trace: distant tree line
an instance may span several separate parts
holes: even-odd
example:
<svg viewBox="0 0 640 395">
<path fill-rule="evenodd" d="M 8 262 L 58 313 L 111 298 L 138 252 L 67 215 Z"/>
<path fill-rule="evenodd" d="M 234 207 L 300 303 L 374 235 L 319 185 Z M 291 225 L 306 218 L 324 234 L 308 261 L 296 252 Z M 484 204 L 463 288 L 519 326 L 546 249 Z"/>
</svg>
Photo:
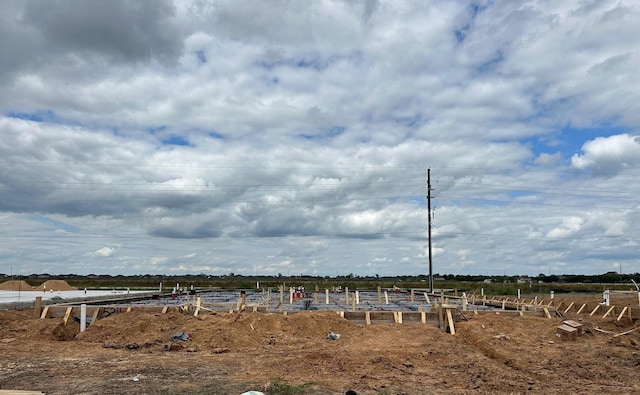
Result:
<svg viewBox="0 0 640 395">
<path fill-rule="evenodd" d="M 284 276 L 280 273 L 276 275 L 245 275 L 232 273 L 221 275 L 210 275 L 206 273 L 178 275 L 147 274 L 143 275 L 107 275 L 91 274 L 87 275 L 67 274 L 52 275 L 48 274 L 15 275 L 0 274 L 0 281 L 15 279 L 25 280 L 32 285 L 36 285 L 48 280 L 64 280 L 75 286 L 94 287 L 110 287 L 123 286 L 142 287 L 156 287 L 162 282 L 165 287 L 175 286 L 178 282 L 184 286 L 228 287 L 226 286 L 254 288 L 260 282 L 264 287 L 275 286 L 283 283 L 320 284 L 324 285 L 335 284 L 367 286 L 395 284 L 410 284 L 424 287 L 428 280 L 428 275 L 368 276 L 363 276 L 351 274 L 333 276 L 291 275 Z M 464 282 L 479 283 L 483 282 L 506 283 L 581 283 L 585 284 L 606 283 L 612 283 L 616 284 L 629 283 L 633 280 L 640 283 L 640 273 L 622 274 L 614 271 L 596 275 L 565 274 L 559 275 L 546 275 L 541 273 L 534 277 L 522 275 L 502 276 L 446 274 L 434 274 L 435 283 L 448 282 Z"/>
</svg>

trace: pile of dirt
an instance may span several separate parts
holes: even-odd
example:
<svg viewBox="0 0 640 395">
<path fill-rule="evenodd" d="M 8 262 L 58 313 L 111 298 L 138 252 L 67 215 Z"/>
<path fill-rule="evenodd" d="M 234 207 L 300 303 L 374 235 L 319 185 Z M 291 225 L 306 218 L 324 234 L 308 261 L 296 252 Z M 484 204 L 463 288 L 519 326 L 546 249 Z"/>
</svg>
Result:
<svg viewBox="0 0 640 395">
<path fill-rule="evenodd" d="M 346 334 L 354 331 L 356 326 L 332 312 L 312 313 L 299 313 L 288 316 L 272 313 L 265 314 L 261 313 L 237 314 L 220 313 L 204 314 L 196 317 L 174 312 L 164 314 L 133 311 L 129 313 L 113 315 L 100 320 L 93 324 L 84 332 L 77 335 L 75 340 L 100 343 L 109 348 L 180 350 L 187 349 L 191 351 L 210 350 L 214 352 L 239 351 L 278 344 L 303 344 L 311 340 L 320 341 L 324 340 L 330 332 Z M 184 331 L 190 337 L 188 342 L 172 344 L 171 336 Z"/>
<path fill-rule="evenodd" d="M 72 291 L 77 290 L 77 288 L 70 286 L 66 281 L 62 280 L 48 280 L 36 287 L 35 290 L 42 291 L 50 291 L 54 292 L 59 291 Z"/>
<path fill-rule="evenodd" d="M 0 283 L 0 290 L 11 291 L 29 291 L 33 290 L 33 287 L 23 280 L 11 280 Z"/>
</svg>

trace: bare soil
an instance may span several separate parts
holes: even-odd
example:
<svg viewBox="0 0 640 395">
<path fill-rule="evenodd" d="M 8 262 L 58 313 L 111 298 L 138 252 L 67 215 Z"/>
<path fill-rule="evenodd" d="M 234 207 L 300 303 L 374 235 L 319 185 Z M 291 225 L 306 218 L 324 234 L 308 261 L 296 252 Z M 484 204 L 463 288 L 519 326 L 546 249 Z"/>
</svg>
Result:
<svg viewBox="0 0 640 395">
<path fill-rule="evenodd" d="M 348 389 L 360 394 L 554 394 L 563 393 L 640 394 L 640 330 L 619 336 L 613 335 L 638 327 L 640 323 L 624 318 L 567 314 L 584 325 L 585 334 L 574 341 L 563 341 L 556 337 L 556 328 L 564 319 L 500 314 L 467 314 L 469 320 L 456 323 L 456 334 L 452 336 L 431 325 L 418 323 L 361 325 L 346 321 L 333 312 L 306 312 L 286 315 L 271 313 L 212 313 L 195 317 L 175 312 L 164 314 L 133 312 L 109 316 L 89 326 L 86 332 L 79 333 L 79 324 L 70 322 L 64 326 L 61 318 L 34 319 L 32 311 L 0 310 L 0 389 L 37 390 L 50 394 L 236 394 L 251 390 L 268 391 L 270 384 L 279 381 L 299 387 L 296 393 L 317 394 L 344 394 Z M 188 333 L 189 341 L 171 340 L 172 334 Z M 341 334 L 337 341 L 326 338 L 330 331 Z"/>
</svg>

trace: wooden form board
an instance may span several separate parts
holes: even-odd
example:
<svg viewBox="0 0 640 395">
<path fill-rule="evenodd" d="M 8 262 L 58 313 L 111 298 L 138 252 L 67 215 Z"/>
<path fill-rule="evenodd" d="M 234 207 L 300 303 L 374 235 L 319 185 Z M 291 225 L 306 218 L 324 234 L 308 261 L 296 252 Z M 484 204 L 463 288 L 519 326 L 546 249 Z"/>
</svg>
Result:
<svg viewBox="0 0 640 395">
<path fill-rule="evenodd" d="M 577 338 L 578 334 L 578 330 L 575 328 L 566 324 L 563 324 L 557 327 L 557 337 L 558 337 L 563 340 L 574 340 Z"/>
<path fill-rule="evenodd" d="M 565 320 L 564 322 L 563 320 L 563 325 L 566 325 L 576 329 L 577 333 L 577 336 L 579 336 L 583 335 L 583 325 L 573 320 Z"/>
<path fill-rule="evenodd" d="M 451 309 L 448 308 L 444 310 L 446 310 L 447 322 L 448 326 L 450 330 L 451 335 L 455 335 L 455 330 L 454 323 L 452 315 Z"/>
</svg>

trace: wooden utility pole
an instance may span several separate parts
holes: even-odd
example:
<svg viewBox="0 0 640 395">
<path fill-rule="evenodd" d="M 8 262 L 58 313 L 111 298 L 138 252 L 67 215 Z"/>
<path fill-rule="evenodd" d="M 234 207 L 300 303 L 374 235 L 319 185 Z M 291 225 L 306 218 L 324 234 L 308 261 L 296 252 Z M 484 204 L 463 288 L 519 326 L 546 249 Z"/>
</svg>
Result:
<svg viewBox="0 0 640 395">
<path fill-rule="evenodd" d="M 430 168 L 428 168 L 427 173 L 427 194 L 428 216 L 428 246 L 429 268 L 429 285 L 430 293 L 434 293 L 433 265 L 432 256 L 432 236 L 431 232 L 432 224 L 431 198 L 431 187 L 430 172 Z"/>
</svg>

